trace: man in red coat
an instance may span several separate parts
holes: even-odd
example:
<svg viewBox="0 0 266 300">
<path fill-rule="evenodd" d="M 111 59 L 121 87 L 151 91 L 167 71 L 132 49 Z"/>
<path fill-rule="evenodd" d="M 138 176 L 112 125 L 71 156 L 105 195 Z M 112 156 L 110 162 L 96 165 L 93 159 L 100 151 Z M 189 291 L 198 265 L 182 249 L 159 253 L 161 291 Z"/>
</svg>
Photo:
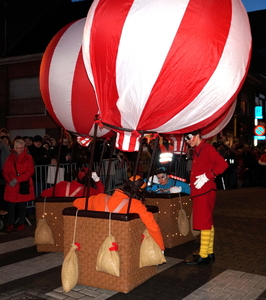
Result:
<svg viewBox="0 0 266 300">
<path fill-rule="evenodd" d="M 192 168 L 190 178 L 191 197 L 193 201 L 193 229 L 201 231 L 200 250 L 199 255 L 194 256 L 192 259 L 187 261 L 187 264 L 208 264 L 210 261 L 215 259 L 213 249 L 214 237 L 213 211 L 216 198 L 216 187 L 215 178 L 227 169 L 228 165 L 224 158 L 222 157 L 214 147 L 201 138 L 199 129 L 186 135 L 185 139 L 189 146 L 195 149 L 194 150 Z"/>
<path fill-rule="evenodd" d="M 103 193 L 99 194 L 95 196 L 91 196 L 88 201 L 88 210 L 99 211 L 104 211 L 127 214 L 129 198 L 131 194 L 132 198 L 129 213 L 138 213 L 142 221 L 145 225 L 149 233 L 162 250 L 165 249 L 162 235 L 160 229 L 151 212 L 148 212 L 146 206 L 138 199 L 142 197 L 141 187 L 143 189 L 146 185 L 140 176 L 137 175 L 133 183 L 133 176 L 122 185 L 121 189 L 116 189 L 112 196 L 107 195 Z M 78 198 L 73 202 L 73 206 L 81 210 L 85 210 L 86 198 Z"/>
<path fill-rule="evenodd" d="M 53 197 L 51 196 L 58 197 L 82 197 L 86 196 L 87 177 L 86 175 L 88 171 L 88 168 L 82 168 L 79 172 L 77 178 L 77 180 L 74 180 L 70 182 L 66 181 L 62 181 L 56 184 L 56 186 L 45 190 L 41 193 L 42 198 L 43 197 Z M 104 192 L 104 186 L 100 180 L 96 172 L 92 172 L 91 178 L 92 176 L 93 186 L 95 183 L 95 187 L 94 189 L 91 185 L 90 190 L 90 195 L 96 195 Z"/>
</svg>

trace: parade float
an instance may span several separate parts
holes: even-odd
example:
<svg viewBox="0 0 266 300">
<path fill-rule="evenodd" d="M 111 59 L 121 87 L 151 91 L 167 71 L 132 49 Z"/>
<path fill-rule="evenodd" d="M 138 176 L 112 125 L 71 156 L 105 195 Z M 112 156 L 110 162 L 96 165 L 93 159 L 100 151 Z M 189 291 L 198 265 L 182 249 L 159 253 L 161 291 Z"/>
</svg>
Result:
<svg viewBox="0 0 266 300">
<path fill-rule="evenodd" d="M 201 129 L 203 138 L 209 138 L 220 132 L 230 120 L 234 112 L 238 93 L 247 75 L 251 54 L 251 33 L 247 14 L 240 0 L 225 0 L 218 4 L 209 0 L 158 0 L 150 1 L 128 0 L 97 0 L 92 3 L 86 19 L 75 22 L 61 32 L 66 32 L 79 23 L 79 37 L 75 32 L 61 39 L 65 44 L 59 47 L 61 37 L 57 36 L 52 42 L 53 46 L 47 49 L 41 67 L 40 82 L 42 95 L 48 111 L 63 128 L 80 136 L 96 138 L 99 133 L 112 132 L 116 138 L 115 147 L 122 151 L 139 151 L 143 138 L 146 134 L 152 134 L 156 139 L 159 134 L 179 137 L 178 152 L 182 154 L 182 135 L 191 131 Z M 69 250 L 75 229 L 75 241 L 80 244 L 80 251 L 77 251 L 79 275 L 77 283 L 126 293 L 157 273 L 156 266 L 140 268 L 138 263 L 139 259 L 140 237 L 144 228 L 140 218 L 129 213 L 125 215 L 105 212 L 79 211 L 73 208 L 64 208 L 63 213 L 64 255 Z M 159 208 L 155 215 L 163 229 L 166 246 L 171 247 L 194 238 L 192 227 L 186 237 L 178 231 L 178 212 L 182 209 L 186 210 L 187 218 L 191 218 L 191 203 L 189 196 L 177 195 L 168 195 L 160 198 L 155 197 L 147 198 L 146 202 Z M 120 277 L 96 270 L 96 260 L 97 252 L 107 235 L 110 221 L 119 247 L 120 263 Z M 72 56 L 75 52 L 76 60 L 61 54 L 66 52 Z M 163 224 L 163 215 L 167 216 L 168 224 Z"/>
</svg>

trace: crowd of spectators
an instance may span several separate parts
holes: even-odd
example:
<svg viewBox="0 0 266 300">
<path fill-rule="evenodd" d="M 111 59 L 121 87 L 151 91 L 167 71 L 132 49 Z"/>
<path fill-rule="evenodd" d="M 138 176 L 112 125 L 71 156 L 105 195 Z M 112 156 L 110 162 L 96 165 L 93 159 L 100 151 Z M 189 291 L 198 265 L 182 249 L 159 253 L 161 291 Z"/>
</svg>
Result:
<svg viewBox="0 0 266 300">
<path fill-rule="evenodd" d="M 213 145 L 217 150 L 224 158 L 228 162 L 229 168 L 220 176 L 224 179 L 225 188 L 237 188 L 257 186 L 266 186 L 266 163 L 264 162 L 266 150 L 265 147 L 251 147 L 245 144 L 234 141 L 231 147 L 230 147 L 221 141 L 216 142 L 218 143 L 213 143 Z M 216 183 L 221 185 L 221 180 Z"/>
<path fill-rule="evenodd" d="M 218 188 L 239 188 L 253 186 L 266 186 L 266 147 L 251 147 L 245 144 L 234 141 L 231 146 L 221 141 L 219 141 L 212 144 L 228 163 L 229 167 L 217 180 Z M 0 131 L 0 138 L 3 144 L 11 151 L 13 147 L 13 144 L 16 139 L 23 139 L 29 152 L 33 157 L 35 165 L 40 165 L 62 163 L 76 163 L 79 170 L 84 164 L 89 162 L 90 154 L 90 147 L 84 147 L 75 141 L 75 137 L 66 132 L 63 134 L 61 139 L 57 140 L 47 134 L 43 135 L 27 136 L 17 136 L 11 140 L 7 129 L 3 128 Z M 154 140 L 145 140 L 143 144 L 143 150 L 140 160 L 139 175 L 145 177 L 148 171 L 147 166 L 150 162 L 154 147 Z M 131 153 L 119 151 L 115 149 L 111 157 L 116 158 L 121 162 L 121 166 L 128 165 L 128 178 L 133 174 L 132 162 L 136 161 L 137 156 L 137 152 Z M 187 179 L 191 169 L 193 153 L 193 149 L 188 148 L 186 158 Z M 94 161 L 99 161 L 104 142 L 99 140 L 96 145 Z M 104 150 L 103 159 L 110 159 L 110 145 Z"/>
</svg>

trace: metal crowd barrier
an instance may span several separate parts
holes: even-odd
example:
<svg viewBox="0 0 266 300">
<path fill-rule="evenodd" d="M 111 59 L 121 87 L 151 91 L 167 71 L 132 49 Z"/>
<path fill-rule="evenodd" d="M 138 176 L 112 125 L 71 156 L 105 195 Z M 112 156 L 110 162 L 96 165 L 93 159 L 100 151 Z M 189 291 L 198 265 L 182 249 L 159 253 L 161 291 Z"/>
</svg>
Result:
<svg viewBox="0 0 266 300">
<path fill-rule="evenodd" d="M 107 179 L 109 182 L 106 191 L 107 194 L 110 194 L 120 185 L 127 179 L 132 176 L 135 169 L 135 161 L 130 161 L 120 160 L 112 157 L 110 164 L 109 180 L 107 175 L 108 169 L 109 159 L 103 159 L 100 167 L 98 162 L 94 162 L 94 170 L 96 171 L 105 186 Z M 35 165 L 35 173 L 33 178 L 35 190 L 35 196 L 38 197 L 40 196 L 42 191 L 53 186 L 54 181 L 54 177 L 56 170 L 56 166 L 52 165 Z M 62 180 L 69 181 L 75 180 L 78 170 L 83 167 L 87 164 L 67 163 L 65 164 L 60 164 L 59 169 L 57 182 Z M 178 176 L 184 178 L 188 180 L 189 175 L 186 170 L 186 160 L 182 158 L 181 160 L 176 160 L 173 164 L 172 171 Z M 137 174 L 141 176 L 145 175 L 149 167 L 149 161 L 144 161 L 139 165 Z M 29 201 L 27 204 L 27 208 L 35 207 L 34 201 Z M 146 172 L 143 172 L 144 169 Z"/>
</svg>

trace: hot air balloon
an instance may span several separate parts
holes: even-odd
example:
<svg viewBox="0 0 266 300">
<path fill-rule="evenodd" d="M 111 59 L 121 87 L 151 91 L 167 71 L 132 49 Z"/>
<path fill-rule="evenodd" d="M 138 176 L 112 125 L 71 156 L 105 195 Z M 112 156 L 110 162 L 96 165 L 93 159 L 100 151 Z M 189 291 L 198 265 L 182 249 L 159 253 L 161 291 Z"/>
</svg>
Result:
<svg viewBox="0 0 266 300">
<path fill-rule="evenodd" d="M 245 9 L 240 0 L 225 0 L 218 3 L 211 0 L 143 0 L 95 0 L 92 5 L 86 19 L 82 44 L 83 58 L 87 73 L 95 89 L 100 113 L 100 121 L 117 132 L 116 148 L 127 151 L 138 151 L 138 142 L 142 132 L 181 134 L 198 129 L 204 129 L 206 136 L 214 134 L 218 125 L 220 132 L 230 119 L 237 95 L 247 75 L 251 54 L 251 35 L 248 17 Z"/>
<path fill-rule="evenodd" d="M 40 70 L 40 85 L 42 97 L 49 113 L 58 124 L 66 130 L 78 135 L 77 141 L 82 145 L 87 146 L 94 134 L 94 119 L 98 112 L 98 107 L 94 90 L 87 76 L 83 61 L 81 48 L 83 31 L 85 22 L 84 18 L 69 24 L 60 30 L 53 38 L 44 52 Z M 114 133 L 109 129 L 103 128 L 97 130 L 97 137 L 110 137 Z"/>
</svg>

